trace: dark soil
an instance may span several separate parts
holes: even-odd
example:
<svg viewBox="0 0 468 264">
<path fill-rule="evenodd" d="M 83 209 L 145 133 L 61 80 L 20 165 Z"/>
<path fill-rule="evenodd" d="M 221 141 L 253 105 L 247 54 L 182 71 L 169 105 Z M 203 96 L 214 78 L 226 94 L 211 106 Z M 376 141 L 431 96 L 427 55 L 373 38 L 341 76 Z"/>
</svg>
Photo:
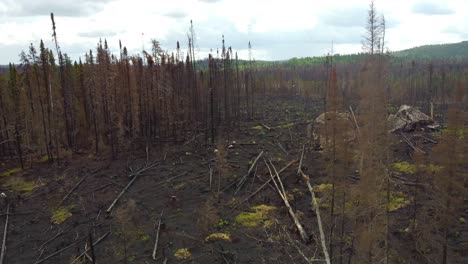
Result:
<svg viewBox="0 0 468 264">
<path fill-rule="evenodd" d="M 320 103 L 306 105 L 298 99 L 280 99 L 259 100 L 256 119 L 243 122 L 238 128 L 219 132 L 224 137 L 212 145 L 206 143 L 204 134 L 186 139 L 185 144 L 149 146 L 147 155 L 144 147 L 123 153 L 115 160 L 85 155 L 70 154 L 57 165 L 35 162 L 32 168 L 2 177 L 2 189 L 6 194 L 11 205 L 7 237 L 6 263 L 34 263 L 72 244 L 78 242 L 42 263 L 69 263 L 82 252 L 90 237 L 95 241 L 105 234 L 111 232 L 93 249 L 97 263 L 161 263 L 165 258 L 172 263 L 306 263 L 300 253 L 321 259 L 316 217 L 310 206 L 310 197 L 307 187 L 297 175 L 298 164 L 304 143 L 310 143 L 306 136 L 306 125 L 323 111 Z M 280 198 L 271 185 L 266 187 L 246 202 L 238 205 L 270 178 L 264 159 L 260 159 L 254 172 L 236 194 L 237 184 L 247 172 L 251 163 L 263 149 L 265 158 L 270 159 L 278 170 L 294 160 L 298 161 L 281 173 L 285 189 L 295 194 L 292 204 L 311 239 L 309 243 L 302 243 L 294 225 Z M 270 227 L 247 228 L 236 223 L 235 219 L 241 212 L 252 211 L 251 207 L 262 204 L 276 206 L 270 217 L 274 220 Z M 310 147 L 306 147 L 303 169 L 311 178 L 312 185 L 325 183 L 325 164 L 322 153 Z M 60 202 L 85 175 L 84 180 L 60 206 L 70 209 L 71 216 L 61 224 L 52 223 L 51 218 Z M 130 173 L 149 164 L 158 163 L 154 168 L 142 172 L 117 203 L 110 214 L 105 213 L 111 203 L 131 180 Z M 33 181 L 38 187 L 29 192 L 14 190 L 6 185 L 7 177 L 14 177 L 24 181 Z M 397 160 L 408 161 L 413 150 L 404 142 L 396 138 L 393 153 Z M 392 236 L 392 246 L 396 252 L 408 246 L 410 240 L 394 232 Z M 162 222 L 156 261 L 151 258 L 158 219 L 162 212 Z M 395 229 L 408 221 L 410 209 L 404 208 L 395 212 Z M 205 238 L 212 233 L 230 233 L 231 241 L 206 242 Z M 186 248 L 192 255 L 191 260 L 177 260 L 174 254 L 180 248 Z M 461 247 L 449 251 L 460 259 L 467 256 Z M 406 251 L 407 262 L 400 263 L 414 263 L 411 252 Z M 432 142 L 423 142 L 425 151 L 430 151 Z M 324 210 L 325 229 L 329 226 L 327 219 L 329 212 Z M 6 219 L 4 214 L 0 223 L 2 230 Z M 467 229 L 458 231 L 466 239 Z M 5 199 L 2 203 L 2 212 L 6 212 Z M 212 183 L 210 189 L 210 167 L 212 171 Z M 5 163 L 4 172 L 12 167 Z M 349 185 L 357 181 L 351 177 Z M 268 130 L 262 124 L 273 129 Z"/>
</svg>

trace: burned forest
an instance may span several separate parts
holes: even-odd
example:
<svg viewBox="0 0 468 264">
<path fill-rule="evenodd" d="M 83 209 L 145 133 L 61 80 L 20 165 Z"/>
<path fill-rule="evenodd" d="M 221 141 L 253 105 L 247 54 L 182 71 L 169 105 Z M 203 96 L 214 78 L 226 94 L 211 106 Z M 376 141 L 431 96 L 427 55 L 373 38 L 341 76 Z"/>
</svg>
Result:
<svg viewBox="0 0 468 264">
<path fill-rule="evenodd" d="M 206 28 L 198 27 L 195 19 L 185 23 L 184 37 L 168 47 L 155 38 L 136 51 L 127 47 L 125 38 L 115 43 L 99 37 L 78 57 L 67 54 L 66 38 L 71 34 L 64 26 L 69 18 L 58 13 L 47 13 L 47 35 L 23 45 L 17 61 L 0 67 L 0 216 L 1 241 L 0 263 L 275 263 L 377 264 L 406 263 L 468 264 L 468 44 L 464 42 L 393 51 L 388 44 L 398 35 L 387 33 L 396 25 L 376 7 L 383 1 L 365 1 L 366 15 L 360 18 L 361 51 L 348 55 L 335 53 L 332 39 L 326 55 L 282 60 L 257 60 L 258 48 L 255 41 L 246 41 L 242 50 L 236 50 L 238 40 L 230 38 L 229 31 L 210 40 L 211 47 L 201 53 L 202 38 L 197 35 Z"/>
</svg>

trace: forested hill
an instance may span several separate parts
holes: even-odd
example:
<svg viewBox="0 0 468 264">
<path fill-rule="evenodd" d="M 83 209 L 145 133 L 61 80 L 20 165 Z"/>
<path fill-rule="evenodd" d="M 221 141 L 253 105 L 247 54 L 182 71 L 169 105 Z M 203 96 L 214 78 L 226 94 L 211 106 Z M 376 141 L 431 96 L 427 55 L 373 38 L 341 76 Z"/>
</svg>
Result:
<svg viewBox="0 0 468 264">
<path fill-rule="evenodd" d="M 439 60 L 468 59 L 468 41 L 464 41 L 459 43 L 444 44 L 434 45 L 426 45 L 392 53 L 394 56 L 403 58 L 414 59 Z"/>
<path fill-rule="evenodd" d="M 400 51 L 390 52 L 389 55 L 398 61 L 405 60 L 457 60 L 468 59 L 468 41 L 464 41 L 459 43 L 432 45 L 426 45 Z M 270 62 L 264 61 L 255 64 L 258 66 L 277 64 L 288 66 L 316 65 L 325 63 L 327 59 L 324 55 L 320 57 L 292 58 L 285 61 Z M 333 61 L 338 64 L 357 63 L 363 58 L 364 54 L 341 55 L 337 54 L 333 56 Z"/>
</svg>

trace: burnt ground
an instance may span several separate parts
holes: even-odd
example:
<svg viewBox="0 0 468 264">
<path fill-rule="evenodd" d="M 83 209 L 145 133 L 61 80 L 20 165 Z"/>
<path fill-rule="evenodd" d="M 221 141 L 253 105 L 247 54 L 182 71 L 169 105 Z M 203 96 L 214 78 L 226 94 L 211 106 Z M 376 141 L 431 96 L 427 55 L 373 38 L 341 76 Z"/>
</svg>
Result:
<svg viewBox="0 0 468 264">
<path fill-rule="evenodd" d="M 322 106 L 318 104 L 305 105 L 300 99 L 271 99 L 259 101 L 256 120 L 242 122 L 239 128 L 220 133 L 225 136 L 214 145 L 205 144 L 203 134 L 189 139 L 183 144 L 150 146 L 147 156 L 144 148 L 121 154 L 119 159 L 113 160 L 86 155 L 70 155 L 63 159 L 60 165 L 51 165 L 46 162 L 35 161 L 32 168 L 1 177 L 1 188 L 7 195 L 11 205 L 8 225 L 6 263 L 64 263 L 71 263 L 83 250 L 91 235 L 94 242 L 107 233 L 105 238 L 93 248 L 98 263 L 162 263 L 166 258 L 168 263 L 305 263 L 303 255 L 321 260 L 316 217 L 310 206 L 310 195 L 305 183 L 296 175 L 303 144 L 310 142 L 306 135 L 306 124 L 320 114 Z M 285 189 L 291 194 L 291 204 L 310 237 L 309 243 L 302 243 L 288 212 L 272 185 L 268 185 L 249 200 L 244 201 L 270 177 L 263 158 L 236 194 L 237 184 L 247 172 L 251 164 L 261 151 L 270 159 L 278 170 L 292 161 L 297 161 L 281 173 Z M 312 185 L 325 183 L 325 163 L 321 152 L 307 146 L 302 169 L 311 177 Z M 253 212 L 252 207 L 257 205 L 267 205 L 277 207 L 256 227 L 245 227 L 236 221 L 236 217 L 243 212 Z M 393 154 L 398 161 L 410 161 L 412 150 L 401 140 L 395 139 Z M 391 213 L 395 230 L 401 230 L 408 221 L 410 211 L 409 206 Z M 403 252 L 410 243 L 408 238 L 395 231 L 390 238 L 394 252 Z M 132 179 L 129 175 L 150 164 L 155 166 L 140 173 L 116 204 L 111 213 L 105 213 L 112 202 Z M 455 263 L 467 257 L 461 238 L 452 244 L 461 246 L 449 249 Z M 161 226 L 156 260 L 151 259 L 158 220 L 162 213 Z M 230 241 L 206 241 L 205 237 L 214 233 L 230 233 Z M 175 251 L 186 247 L 192 258 L 185 260 L 176 259 Z M 411 260 L 411 252 L 406 251 L 400 263 L 426 263 L 425 260 Z M 32 189 L 26 184 L 13 188 L 10 181 L 33 183 Z M 325 228 L 329 229 L 328 212 L 325 207 L 323 211 Z M 422 141 L 424 149 L 429 152 L 433 143 Z M 466 238 L 466 224 L 456 231 Z M 61 201 L 80 180 L 78 187 L 62 203 Z M 53 223 L 54 219 L 64 215 L 62 224 Z M 1 171 L 9 171 L 12 167 L 5 163 Z M 356 183 L 356 177 L 350 176 L 349 185 Z M 3 230 L 6 217 L 2 215 L 0 224 Z M 6 202 L 2 200 L 2 212 L 6 212 Z M 56 212 L 59 205 L 64 209 L 61 214 Z M 346 251 L 344 258 L 347 262 L 350 251 Z M 86 259 L 82 258 L 74 263 L 85 263 Z M 399 187 L 403 191 L 408 191 L 404 185 Z"/>
</svg>

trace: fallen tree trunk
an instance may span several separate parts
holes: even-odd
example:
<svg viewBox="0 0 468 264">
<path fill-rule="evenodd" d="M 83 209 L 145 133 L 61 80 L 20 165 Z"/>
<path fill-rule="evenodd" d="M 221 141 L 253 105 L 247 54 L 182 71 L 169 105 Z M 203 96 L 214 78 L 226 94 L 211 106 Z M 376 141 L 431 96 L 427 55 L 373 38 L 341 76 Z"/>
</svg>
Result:
<svg viewBox="0 0 468 264">
<path fill-rule="evenodd" d="M 318 226 L 320 234 L 320 237 L 322 248 L 326 263 L 329 264 L 331 263 L 329 255 L 327 250 L 326 241 L 323 229 L 320 213 L 319 207 L 312 187 L 310 183 L 309 177 L 302 172 L 302 169 L 300 172 L 303 178 L 306 183 L 309 190 L 311 194 L 312 199 L 313 207 L 316 213 L 317 217 Z"/>
<path fill-rule="evenodd" d="M 277 190 L 278 194 L 279 194 L 288 210 L 288 211 L 296 226 L 303 242 L 308 243 L 309 239 L 302 225 L 291 207 L 287 198 L 286 192 L 279 176 L 279 175 L 271 161 L 268 162 L 270 163 L 276 175 L 274 176 L 269 166 L 265 159 L 265 163 L 269 171 L 271 179 L 275 186 Z M 276 182 L 275 177 L 276 176 L 277 181 L 278 179 L 278 183 Z"/>
<path fill-rule="evenodd" d="M 4 263 L 4 259 L 6 254 L 6 243 L 8 227 L 9 217 L 10 208 L 10 204 L 8 203 L 7 205 L 6 220 L 4 228 L 3 238 L 2 242 L 2 246 L 0 258 L 0 264 L 2 264 Z"/>
</svg>

